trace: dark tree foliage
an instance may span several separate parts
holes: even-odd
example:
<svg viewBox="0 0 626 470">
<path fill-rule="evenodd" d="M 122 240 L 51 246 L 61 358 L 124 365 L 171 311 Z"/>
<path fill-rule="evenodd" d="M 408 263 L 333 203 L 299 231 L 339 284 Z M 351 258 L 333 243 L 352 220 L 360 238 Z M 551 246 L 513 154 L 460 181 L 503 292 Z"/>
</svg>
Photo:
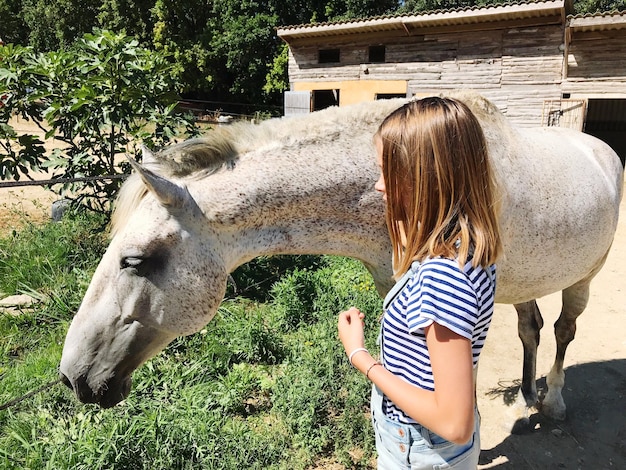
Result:
<svg viewBox="0 0 626 470">
<path fill-rule="evenodd" d="M 96 20 L 98 26 L 111 31 L 122 32 L 137 39 L 143 44 L 151 44 L 153 35 L 154 23 L 153 9 L 155 5 L 155 0 L 102 0 Z"/>
<path fill-rule="evenodd" d="M 0 39 L 7 43 L 22 44 L 26 44 L 28 39 L 28 33 L 27 28 L 23 21 L 22 8 L 22 0 L 0 0 Z"/>
<path fill-rule="evenodd" d="M 75 40 L 92 31 L 93 27 L 97 25 L 96 18 L 100 1 L 96 0 L 57 0 L 53 1 L 47 0 L 23 0 L 21 17 L 27 30 L 28 44 L 40 51 L 49 51 L 70 46 Z"/>
<path fill-rule="evenodd" d="M 575 13 L 579 14 L 614 11 L 626 11 L 626 0 L 576 0 L 574 3 L 574 7 Z"/>
<path fill-rule="evenodd" d="M 222 108 L 226 111 L 248 113 L 261 110 L 281 110 L 282 93 L 288 85 L 287 70 L 287 52 L 284 44 L 276 35 L 276 28 L 280 26 L 337 21 L 356 18 L 508 3 L 502 0 L 272 0 L 0 0 L 0 37 L 7 43 L 33 46 L 36 51 L 60 50 L 72 46 L 76 40 L 95 27 L 116 32 L 122 32 L 137 39 L 141 45 L 170 54 L 178 67 L 183 71 L 180 79 L 185 98 L 214 101 L 214 108 Z M 626 10 L 626 0 L 574 0 L 574 13 L 581 13 L 616 10 Z"/>
</svg>

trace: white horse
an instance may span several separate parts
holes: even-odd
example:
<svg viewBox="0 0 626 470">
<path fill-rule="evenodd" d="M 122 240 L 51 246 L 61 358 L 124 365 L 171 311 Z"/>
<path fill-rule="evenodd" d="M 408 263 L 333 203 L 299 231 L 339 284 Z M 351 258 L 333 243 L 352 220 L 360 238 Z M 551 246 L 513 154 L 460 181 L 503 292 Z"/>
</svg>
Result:
<svg viewBox="0 0 626 470">
<path fill-rule="evenodd" d="M 61 376 L 83 402 L 96 402 L 107 408 L 128 396 L 133 371 L 178 336 L 196 333 L 212 319 L 224 295 L 230 271 L 259 255 L 288 254 L 335 254 L 358 258 L 368 267 L 382 296 L 392 285 L 391 253 L 381 197 L 373 189 L 378 176 L 371 137 L 382 119 L 403 102 L 394 100 L 330 109 L 295 118 L 271 120 L 257 126 L 246 124 L 212 131 L 206 138 L 177 144 L 156 155 L 145 152 L 143 166 L 133 163 L 136 172 L 122 187 L 113 220 L 112 239 L 67 334 L 60 369 Z M 555 326 L 557 349 L 555 363 L 547 378 L 548 389 L 541 411 L 555 418 L 565 417 L 563 362 L 567 346 L 574 336 L 575 322 L 587 304 L 590 281 L 603 265 L 615 233 L 623 184 L 623 167 L 612 148 L 589 135 L 561 128 L 515 129 L 492 104 L 474 93 L 455 94 L 472 108 L 483 125 L 502 194 L 501 225 L 505 249 L 498 270 L 497 302 L 515 304 L 524 354 L 521 396 L 526 407 L 538 405 L 535 364 L 542 319 L 534 299 L 563 290 L 563 310 Z"/>
</svg>

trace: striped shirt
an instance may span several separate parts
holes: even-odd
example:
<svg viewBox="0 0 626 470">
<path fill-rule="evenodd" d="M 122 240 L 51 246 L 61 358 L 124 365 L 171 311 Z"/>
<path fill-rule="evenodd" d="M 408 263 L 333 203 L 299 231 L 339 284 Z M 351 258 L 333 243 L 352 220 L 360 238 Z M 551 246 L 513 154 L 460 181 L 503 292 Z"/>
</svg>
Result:
<svg viewBox="0 0 626 470">
<path fill-rule="evenodd" d="M 427 390 L 434 391 L 434 382 L 429 353 L 424 330 L 434 322 L 471 341 L 474 368 L 476 367 L 490 324 L 494 308 L 495 286 L 495 264 L 488 268 L 472 267 L 471 260 L 461 269 L 457 260 L 441 258 L 426 259 L 422 264 L 414 262 L 411 268 L 398 282 L 385 299 L 383 320 L 381 327 L 381 353 L 385 368 L 409 383 Z M 383 405 L 388 417 L 403 423 L 416 422 L 386 398 Z"/>
</svg>

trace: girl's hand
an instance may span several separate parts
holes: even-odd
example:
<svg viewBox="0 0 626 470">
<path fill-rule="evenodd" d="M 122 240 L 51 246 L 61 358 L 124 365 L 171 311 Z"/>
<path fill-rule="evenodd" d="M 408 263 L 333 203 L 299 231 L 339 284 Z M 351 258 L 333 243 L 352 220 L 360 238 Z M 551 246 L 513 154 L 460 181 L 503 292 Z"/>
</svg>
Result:
<svg viewBox="0 0 626 470">
<path fill-rule="evenodd" d="M 354 307 L 351 307 L 350 309 L 339 314 L 338 325 L 339 338 L 343 345 L 347 355 L 349 354 L 358 348 L 364 348 L 364 314 Z"/>
</svg>

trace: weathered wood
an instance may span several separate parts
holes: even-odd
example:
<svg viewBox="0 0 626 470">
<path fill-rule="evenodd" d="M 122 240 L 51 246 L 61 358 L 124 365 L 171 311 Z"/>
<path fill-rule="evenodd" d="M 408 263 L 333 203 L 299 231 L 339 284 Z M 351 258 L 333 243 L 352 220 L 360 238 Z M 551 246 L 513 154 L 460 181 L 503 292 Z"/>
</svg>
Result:
<svg viewBox="0 0 626 470">
<path fill-rule="evenodd" d="M 560 100 L 566 93 L 581 98 L 608 96 L 626 98 L 626 15 L 616 14 L 608 17 L 567 19 L 577 26 L 569 32 L 564 15 L 559 22 L 540 24 L 519 22 L 514 25 L 503 23 L 485 25 L 427 28 L 411 31 L 411 35 L 392 34 L 372 36 L 374 30 L 365 28 L 363 34 L 318 37 L 315 42 L 301 42 L 293 44 L 289 69 L 290 81 L 310 83 L 336 81 L 406 81 L 408 94 L 434 93 L 455 88 L 478 89 L 494 102 L 511 120 L 524 127 L 541 125 L 544 100 Z M 341 64 L 318 64 L 318 49 L 340 48 Z M 382 44 L 386 47 L 384 63 L 368 63 L 368 46 Z M 593 29 L 584 29 L 592 23 Z"/>
</svg>

